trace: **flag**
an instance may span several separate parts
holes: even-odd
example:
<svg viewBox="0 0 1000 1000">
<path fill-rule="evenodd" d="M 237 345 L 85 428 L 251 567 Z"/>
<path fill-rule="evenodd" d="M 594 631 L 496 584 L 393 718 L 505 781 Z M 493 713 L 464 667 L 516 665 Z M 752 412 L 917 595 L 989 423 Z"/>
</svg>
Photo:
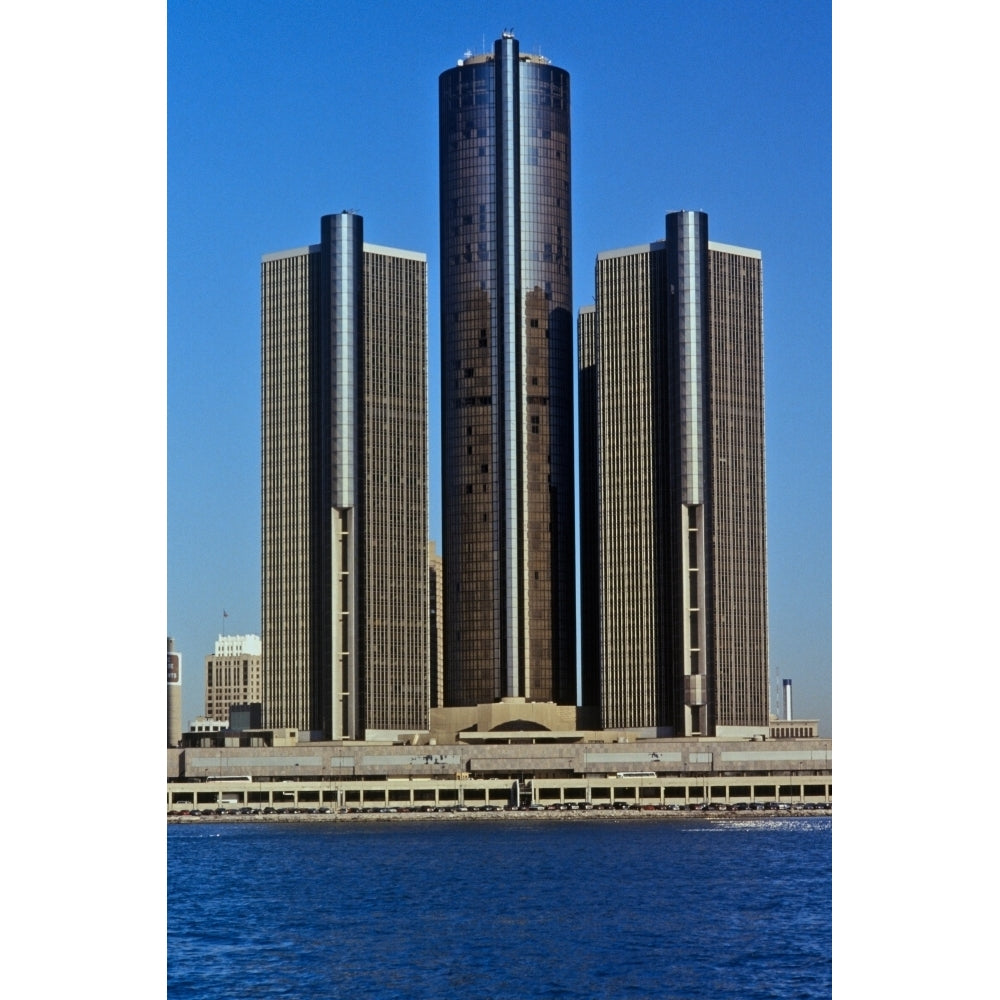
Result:
<svg viewBox="0 0 1000 1000">
<path fill-rule="evenodd" d="M 224 610 L 223 612 L 223 616 L 224 618 L 228 617 L 228 613 Z"/>
</svg>

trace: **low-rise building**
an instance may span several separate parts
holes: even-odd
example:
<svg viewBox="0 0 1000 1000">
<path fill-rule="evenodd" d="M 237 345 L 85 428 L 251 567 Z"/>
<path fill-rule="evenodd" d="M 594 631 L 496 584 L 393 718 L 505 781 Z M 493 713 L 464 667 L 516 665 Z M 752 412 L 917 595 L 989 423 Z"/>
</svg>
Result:
<svg viewBox="0 0 1000 1000">
<path fill-rule="evenodd" d="M 205 657 L 205 716 L 215 719 L 228 719 L 232 707 L 262 702 L 262 645 L 260 636 L 249 634 L 243 635 L 218 636 L 213 653 Z"/>
</svg>

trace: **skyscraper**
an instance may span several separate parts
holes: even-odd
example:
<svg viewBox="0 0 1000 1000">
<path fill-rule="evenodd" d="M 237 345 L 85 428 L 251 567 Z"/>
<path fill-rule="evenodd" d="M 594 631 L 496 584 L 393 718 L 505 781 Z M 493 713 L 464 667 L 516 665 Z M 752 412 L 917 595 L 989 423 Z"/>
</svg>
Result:
<svg viewBox="0 0 1000 1000">
<path fill-rule="evenodd" d="M 573 704 L 576 698 L 572 324 L 569 75 L 541 56 L 521 54 L 515 37 L 506 31 L 490 53 L 467 57 L 439 77 L 443 474 L 443 518 L 446 705 L 474 705 L 509 696 Z"/>
<path fill-rule="evenodd" d="M 708 242 L 708 216 L 697 211 L 668 214 L 665 241 L 598 254 L 596 269 L 596 305 L 581 310 L 578 321 L 582 433 L 596 437 L 596 455 L 581 480 L 585 620 L 599 623 L 584 651 L 584 684 L 600 701 L 603 726 L 653 729 L 664 735 L 737 735 L 761 730 L 768 725 L 768 690 L 761 254 L 757 251 Z"/>
<path fill-rule="evenodd" d="M 320 244 L 262 257 L 262 617 L 264 725 L 273 728 L 294 728 L 315 738 L 364 738 L 428 728 L 428 667 L 426 377 L 426 258 L 423 254 L 364 244 L 362 216 L 346 212 L 322 217 Z"/>
</svg>

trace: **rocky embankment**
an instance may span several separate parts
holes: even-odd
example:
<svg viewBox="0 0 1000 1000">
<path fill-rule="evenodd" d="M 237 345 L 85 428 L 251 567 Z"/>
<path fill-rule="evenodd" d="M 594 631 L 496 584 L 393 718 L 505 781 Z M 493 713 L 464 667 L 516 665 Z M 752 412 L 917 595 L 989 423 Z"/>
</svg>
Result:
<svg viewBox="0 0 1000 1000">
<path fill-rule="evenodd" d="M 791 806 L 787 808 L 748 809 L 744 810 L 711 808 L 706 809 L 614 808 L 573 809 L 563 808 L 482 810 L 470 809 L 446 809 L 427 811 L 404 809 L 372 809 L 361 811 L 327 812 L 274 812 L 227 810 L 221 813 L 215 810 L 189 811 L 174 811 L 167 814 L 169 823 L 308 822 L 328 823 L 418 821 L 434 822 L 447 821 L 496 822 L 531 820 L 535 821 L 630 820 L 685 820 L 696 819 L 729 820 L 772 819 L 782 817 L 811 817 L 832 815 L 832 807 L 808 808 Z"/>
</svg>

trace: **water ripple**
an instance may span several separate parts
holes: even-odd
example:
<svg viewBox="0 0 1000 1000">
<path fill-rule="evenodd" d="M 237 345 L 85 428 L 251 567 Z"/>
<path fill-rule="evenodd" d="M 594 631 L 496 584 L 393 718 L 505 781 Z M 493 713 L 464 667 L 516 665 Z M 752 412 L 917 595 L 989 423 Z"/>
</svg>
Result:
<svg viewBox="0 0 1000 1000">
<path fill-rule="evenodd" d="M 831 820 L 789 819 L 673 823 L 585 823 L 421 824 L 402 821 L 368 826 L 232 824 L 207 832 L 192 824 L 168 829 L 168 994 L 171 1000 L 245 1000 L 265 998 L 381 1000 L 460 997 L 464 1000 L 646 998 L 661 1000 L 825 998 L 831 996 Z"/>
</svg>

